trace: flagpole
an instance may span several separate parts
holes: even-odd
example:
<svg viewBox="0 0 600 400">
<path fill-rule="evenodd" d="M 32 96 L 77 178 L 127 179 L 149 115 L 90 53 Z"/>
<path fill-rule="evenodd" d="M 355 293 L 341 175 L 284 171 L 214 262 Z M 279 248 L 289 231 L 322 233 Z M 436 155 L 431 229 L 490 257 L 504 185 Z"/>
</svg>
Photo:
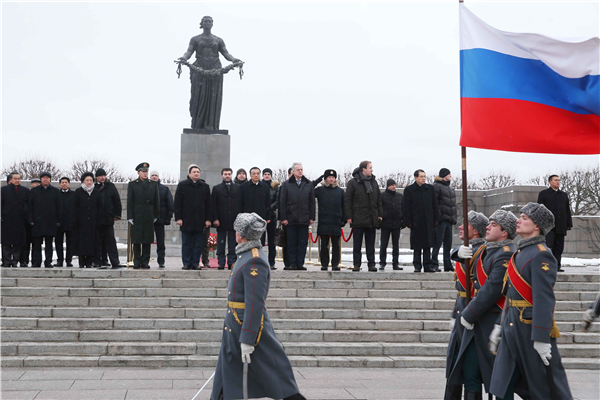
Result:
<svg viewBox="0 0 600 400">
<path fill-rule="evenodd" d="M 462 191 L 463 213 L 463 243 L 467 248 L 469 245 L 469 234 L 468 211 L 467 177 L 466 158 L 466 147 L 461 146 L 462 160 Z M 464 259 L 466 279 L 465 279 L 466 301 L 468 305 L 471 298 L 471 259 Z"/>
</svg>

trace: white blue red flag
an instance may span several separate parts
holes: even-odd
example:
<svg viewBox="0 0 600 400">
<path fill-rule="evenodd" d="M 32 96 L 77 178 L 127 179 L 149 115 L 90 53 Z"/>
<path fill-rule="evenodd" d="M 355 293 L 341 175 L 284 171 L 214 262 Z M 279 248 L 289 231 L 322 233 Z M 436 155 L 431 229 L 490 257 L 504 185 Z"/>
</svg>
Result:
<svg viewBox="0 0 600 400">
<path fill-rule="evenodd" d="M 596 38 L 580 41 L 557 40 L 538 34 L 504 32 L 489 26 L 461 4 L 460 15 L 461 146 L 506 151 L 563 154 L 600 154 L 600 92 L 599 81 L 600 59 L 600 40 Z"/>
</svg>

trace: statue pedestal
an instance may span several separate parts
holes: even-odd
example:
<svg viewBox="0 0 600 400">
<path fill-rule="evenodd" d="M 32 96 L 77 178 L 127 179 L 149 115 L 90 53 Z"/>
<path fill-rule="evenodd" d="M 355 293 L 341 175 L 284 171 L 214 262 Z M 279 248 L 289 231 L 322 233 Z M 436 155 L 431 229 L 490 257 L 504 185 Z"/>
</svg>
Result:
<svg viewBox="0 0 600 400">
<path fill-rule="evenodd" d="M 180 179 L 182 180 L 187 178 L 189 164 L 197 164 L 201 170 L 201 178 L 209 184 L 211 188 L 222 182 L 221 173 L 222 168 L 230 167 L 230 137 L 227 130 L 202 130 L 184 129 L 181 138 L 180 175 Z"/>
</svg>

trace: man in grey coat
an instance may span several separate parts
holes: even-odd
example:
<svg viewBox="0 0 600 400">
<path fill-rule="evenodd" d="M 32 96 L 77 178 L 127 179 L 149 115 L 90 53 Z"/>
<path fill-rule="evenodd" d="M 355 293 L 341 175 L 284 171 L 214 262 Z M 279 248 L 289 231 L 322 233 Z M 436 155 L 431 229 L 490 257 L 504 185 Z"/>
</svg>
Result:
<svg viewBox="0 0 600 400">
<path fill-rule="evenodd" d="M 486 242 L 482 246 L 484 250 L 478 252 L 478 256 L 471 260 L 473 273 L 472 286 L 474 290 L 472 299 L 461 314 L 460 322 L 464 329 L 459 352 L 453 365 L 448 380 L 450 385 L 464 385 L 465 393 L 464 400 L 474 400 L 482 398 L 481 385 L 484 384 L 486 392 L 489 392 L 494 356 L 488 350 L 489 337 L 500 314 L 504 305 L 504 297 L 502 293 L 503 281 L 509 260 L 516 249 L 512 241 L 516 234 L 516 224 L 517 218 L 510 212 L 503 210 L 498 210 L 490 216 L 485 236 Z M 469 247 L 460 246 L 466 258 L 471 258 L 473 250 Z M 456 390 L 453 397 L 448 397 L 444 400 L 460 400 L 460 391 Z"/>
<path fill-rule="evenodd" d="M 260 239 L 266 228 L 267 222 L 255 213 L 240 213 L 233 224 L 238 245 L 236 249 L 237 259 L 231 272 L 228 287 L 228 310 L 225 317 L 222 341 L 210 400 L 242 399 L 244 394 L 243 381 L 244 363 L 248 362 L 248 385 L 247 390 L 248 398 L 267 398 L 290 400 L 306 400 L 299 392 L 289 360 L 275 334 L 265 305 L 270 283 L 270 267 L 268 259 L 262 251 Z"/>
<path fill-rule="evenodd" d="M 511 259 L 507 268 L 508 281 L 504 288 L 506 295 L 506 302 L 501 326 L 495 326 L 490 337 L 491 348 L 499 343 L 491 380 L 490 392 L 500 399 L 509 400 L 514 398 L 515 386 L 519 383 L 525 384 L 532 399 L 553 399 L 568 400 L 572 399 L 566 375 L 557 346 L 557 338 L 561 336 L 554 320 L 555 301 L 554 286 L 557 274 L 557 261 L 545 243 L 545 236 L 554 226 L 554 216 L 545 206 L 537 203 L 529 203 L 522 208 L 516 231 L 522 238 L 517 245 L 517 251 Z"/>
</svg>

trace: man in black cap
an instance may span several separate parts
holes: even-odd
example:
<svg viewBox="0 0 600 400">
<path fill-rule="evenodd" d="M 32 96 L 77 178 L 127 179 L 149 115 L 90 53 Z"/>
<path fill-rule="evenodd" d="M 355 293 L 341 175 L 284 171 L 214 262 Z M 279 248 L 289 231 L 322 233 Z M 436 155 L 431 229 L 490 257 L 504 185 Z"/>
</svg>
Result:
<svg viewBox="0 0 600 400">
<path fill-rule="evenodd" d="M 20 185 L 20 174 L 17 172 L 12 172 L 7 176 L 8 184 L 2 188 L 0 197 L 1 203 L 1 234 L 2 252 L 2 266 L 7 267 L 16 267 L 20 257 L 22 247 L 26 245 L 27 208 L 27 204 L 29 197 L 29 189 Z"/>
<path fill-rule="evenodd" d="M 62 267 L 65 261 L 68 268 L 73 266 L 72 262 L 74 246 L 73 237 L 74 202 L 74 191 L 70 189 L 70 180 L 67 176 L 60 179 L 60 194 L 59 198 L 61 205 L 61 213 L 60 220 L 61 226 L 57 229 L 57 233 L 55 239 L 55 244 L 57 256 L 57 262 L 53 265 L 57 267 Z M 66 257 L 63 248 L 63 243 L 66 238 Z"/>
<path fill-rule="evenodd" d="M 435 181 L 433 185 L 435 191 L 438 204 L 439 216 L 439 224 L 436 228 L 436 241 L 433 246 L 432 257 L 432 261 L 436 269 L 439 269 L 438 260 L 439 251 L 443 243 L 443 257 L 444 271 L 454 271 L 450 256 L 450 252 L 452 248 L 452 237 L 453 239 L 452 227 L 457 224 L 457 214 L 455 190 L 451 185 L 451 174 L 448 168 L 443 168 L 439 170 L 439 175 L 435 177 Z"/>
<path fill-rule="evenodd" d="M 403 212 L 402 207 L 403 199 L 403 195 L 396 192 L 396 182 L 392 179 L 388 179 L 386 183 L 386 190 L 381 194 L 381 198 L 383 210 L 383 217 L 381 225 L 380 266 L 379 270 L 382 271 L 385 269 L 387 254 L 387 248 L 390 237 L 392 238 L 392 246 L 393 250 L 392 257 L 392 266 L 393 270 L 404 270 L 399 265 L 399 248 L 400 232 L 403 227 Z"/>
<path fill-rule="evenodd" d="M 339 265 L 341 258 L 341 228 L 346 224 L 345 211 L 345 194 L 343 190 L 338 187 L 337 178 L 337 172 L 332 169 L 327 169 L 323 175 L 324 181 L 321 186 L 317 187 L 314 191 L 316 200 L 318 200 L 318 221 L 317 234 L 321 237 L 320 249 L 320 253 L 321 270 L 327 271 L 330 259 L 329 248 L 330 239 L 332 249 L 331 260 L 332 271 L 340 271 Z"/>
<path fill-rule="evenodd" d="M 98 228 L 101 245 L 102 269 L 107 269 L 111 264 L 113 269 L 117 269 L 121 268 L 114 232 L 114 222 L 121 219 L 122 208 L 120 196 L 118 190 L 114 184 L 107 180 L 107 173 L 102 167 L 96 170 L 96 180 L 95 189 L 100 195 L 102 204 L 98 221 Z M 110 258 L 110 264 L 107 263 Z"/>
<path fill-rule="evenodd" d="M 154 240 L 154 223 L 160 215 L 160 205 L 159 192 L 157 183 L 148 179 L 148 172 L 149 164 L 145 162 L 139 164 L 136 168 L 139 178 L 134 181 L 129 182 L 128 186 L 127 207 L 127 216 L 128 220 L 131 225 L 131 241 L 133 244 L 134 260 L 134 269 L 150 269 L 149 265 L 151 244 Z"/>
<path fill-rule="evenodd" d="M 32 242 L 33 246 L 32 257 L 32 266 L 37 268 L 41 267 L 42 261 L 42 242 L 45 242 L 45 256 L 44 263 L 46 268 L 53 268 L 52 262 L 53 250 L 53 240 L 60 226 L 61 206 L 59 197 L 61 192 L 58 189 L 51 186 L 51 174 L 45 171 L 40 174 L 41 185 L 31 190 L 28 205 L 28 216 L 29 222 L 32 227 Z"/>
<path fill-rule="evenodd" d="M 19 261 L 21 267 L 28 267 L 29 262 L 31 253 L 32 239 L 32 227 L 27 220 L 26 227 L 26 240 L 25 245 L 21 249 Z M 29 190 L 30 190 L 41 185 L 41 180 L 38 178 L 33 178 L 30 182 L 30 186 Z"/>
<path fill-rule="evenodd" d="M 275 237 L 275 231 L 277 223 L 276 216 L 276 208 L 273 207 L 277 193 L 277 189 L 280 182 L 272 180 L 272 170 L 269 168 L 265 168 L 262 172 L 263 178 L 262 182 L 268 186 L 270 190 L 270 196 L 271 212 L 270 221 L 267 225 L 266 231 L 261 239 L 261 242 L 264 247 L 265 243 L 265 238 L 268 243 L 268 257 L 271 269 L 276 270 L 275 263 L 276 254 Z"/>
</svg>

